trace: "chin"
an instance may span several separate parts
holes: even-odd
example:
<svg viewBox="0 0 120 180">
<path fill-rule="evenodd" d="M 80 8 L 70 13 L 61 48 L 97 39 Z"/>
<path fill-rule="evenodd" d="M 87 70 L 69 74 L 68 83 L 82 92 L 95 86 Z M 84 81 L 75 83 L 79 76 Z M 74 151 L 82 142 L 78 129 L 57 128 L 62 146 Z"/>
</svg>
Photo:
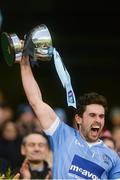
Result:
<svg viewBox="0 0 120 180">
<path fill-rule="evenodd" d="M 92 143 L 96 142 L 99 138 L 97 137 L 90 137 L 86 139 L 87 141 Z"/>
<path fill-rule="evenodd" d="M 33 160 L 28 160 L 32 163 L 37 164 L 41 162 L 41 160 L 37 159 L 31 159 Z"/>
<path fill-rule="evenodd" d="M 95 142 L 98 141 L 99 138 L 98 137 L 96 138 L 91 138 L 91 142 Z"/>
</svg>

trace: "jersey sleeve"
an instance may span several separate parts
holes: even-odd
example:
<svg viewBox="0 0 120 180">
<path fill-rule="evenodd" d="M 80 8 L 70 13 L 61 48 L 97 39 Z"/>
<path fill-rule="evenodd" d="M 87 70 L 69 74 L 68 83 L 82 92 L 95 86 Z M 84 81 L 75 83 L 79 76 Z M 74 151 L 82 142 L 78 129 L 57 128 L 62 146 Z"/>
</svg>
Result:
<svg viewBox="0 0 120 180">
<path fill-rule="evenodd" d="M 115 162 L 114 161 L 113 166 L 109 174 L 109 179 L 114 179 L 118 180 L 119 179 L 120 180 L 120 159 L 118 155 L 116 153 Z"/>
</svg>

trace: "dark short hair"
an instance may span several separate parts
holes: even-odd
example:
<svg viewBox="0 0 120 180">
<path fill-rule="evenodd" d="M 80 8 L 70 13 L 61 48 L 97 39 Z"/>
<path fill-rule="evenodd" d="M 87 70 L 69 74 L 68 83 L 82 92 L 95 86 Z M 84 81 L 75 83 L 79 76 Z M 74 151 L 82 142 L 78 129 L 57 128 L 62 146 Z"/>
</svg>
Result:
<svg viewBox="0 0 120 180">
<path fill-rule="evenodd" d="M 87 105 L 94 104 L 102 105 L 104 108 L 106 112 L 107 110 L 107 101 L 105 97 L 95 92 L 90 92 L 92 93 L 86 93 L 79 97 L 77 101 L 77 105 L 76 114 L 78 114 L 82 117 L 83 114 L 85 110 Z"/>
<path fill-rule="evenodd" d="M 47 143 L 49 149 L 51 149 L 50 142 L 48 136 L 42 131 L 32 131 L 34 132 L 30 132 L 26 134 L 25 134 L 22 140 L 22 145 L 25 145 L 26 143 L 26 138 L 30 135 L 37 134 L 44 137 L 46 139 Z"/>
</svg>

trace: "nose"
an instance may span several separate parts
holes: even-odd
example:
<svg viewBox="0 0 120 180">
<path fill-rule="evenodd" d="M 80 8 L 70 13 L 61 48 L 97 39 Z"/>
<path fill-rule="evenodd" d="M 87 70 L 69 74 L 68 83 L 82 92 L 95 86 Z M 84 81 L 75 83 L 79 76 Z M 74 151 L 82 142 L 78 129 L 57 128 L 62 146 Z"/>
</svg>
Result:
<svg viewBox="0 0 120 180">
<path fill-rule="evenodd" d="M 96 118 L 96 122 L 101 123 L 101 119 L 98 115 Z"/>
<path fill-rule="evenodd" d="M 35 151 L 39 151 L 40 149 L 39 145 L 36 144 L 34 147 Z"/>
</svg>

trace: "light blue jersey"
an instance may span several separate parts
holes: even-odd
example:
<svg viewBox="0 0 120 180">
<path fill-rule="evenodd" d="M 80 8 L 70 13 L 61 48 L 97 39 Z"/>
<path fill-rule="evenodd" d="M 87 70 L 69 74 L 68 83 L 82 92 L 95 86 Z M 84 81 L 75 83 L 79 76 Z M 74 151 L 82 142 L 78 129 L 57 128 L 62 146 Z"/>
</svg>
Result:
<svg viewBox="0 0 120 180">
<path fill-rule="evenodd" d="M 55 122 L 53 127 L 51 129 L 51 133 L 50 131 L 46 131 L 46 133 L 50 135 L 50 139 L 53 151 L 54 160 L 53 173 L 53 178 L 56 179 L 90 179 L 94 180 L 103 179 L 120 179 L 120 159 L 116 152 L 115 152 L 109 148 L 101 141 L 100 142 L 95 144 L 90 147 L 84 139 L 82 138 L 77 130 L 70 127 L 63 122 L 62 122 L 57 118 L 56 122 Z"/>
</svg>

